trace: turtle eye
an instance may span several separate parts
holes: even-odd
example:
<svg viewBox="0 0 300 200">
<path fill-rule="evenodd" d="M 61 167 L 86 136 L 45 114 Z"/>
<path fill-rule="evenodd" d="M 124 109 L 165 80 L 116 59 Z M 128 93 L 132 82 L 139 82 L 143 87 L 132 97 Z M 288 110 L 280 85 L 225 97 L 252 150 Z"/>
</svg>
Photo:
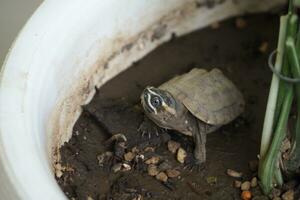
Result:
<svg viewBox="0 0 300 200">
<path fill-rule="evenodd" d="M 162 104 L 162 103 L 159 97 L 155 96 L 156 97 L 151 98 L 151 102 L 152 106 L 157 108 L 158 107 Z"/>
</svg>

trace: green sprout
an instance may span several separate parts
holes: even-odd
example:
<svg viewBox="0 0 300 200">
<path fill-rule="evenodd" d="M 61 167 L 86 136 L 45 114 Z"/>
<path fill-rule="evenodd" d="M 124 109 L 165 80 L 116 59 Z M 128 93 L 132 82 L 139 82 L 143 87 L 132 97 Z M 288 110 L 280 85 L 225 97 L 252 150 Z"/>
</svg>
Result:
<svg viewBox="0 0 300 200">
<path fill-rule="evenodd" d="M 293 6 L 300 6 L 300 0 L 295 0 L 295 2 L 291 0 L 289 3 L 289 13 L 280 18 L 280 26 L 278 44 L 276 52 L 276 59 L 274 69 L 270 63 L 274 73 L 272 79 L 267 106 L 265 116 L 261 142 L 259 169 L 258 175 L 259 175 L 261 186 L 265 194 L 269 194 L 275 186 L 281 186 L 283 183 L 282 170 L 279 164 L 282 157 L 281 154 L 281 148 L 283 140 L 287 137 L 289 116 L 294 99 L 297 103 L 297 116 L 295 129 L 291 131 L 292 149 L 290 153 L 289 160 L 284 161 L 284 165 L 286 170 L 291 173 L 295 172 L 300 167 L 300 79 L 300 64 L 299 60 L 300 42 L 300 33 L 298 25 L 298 17 Z"/>
</svg>

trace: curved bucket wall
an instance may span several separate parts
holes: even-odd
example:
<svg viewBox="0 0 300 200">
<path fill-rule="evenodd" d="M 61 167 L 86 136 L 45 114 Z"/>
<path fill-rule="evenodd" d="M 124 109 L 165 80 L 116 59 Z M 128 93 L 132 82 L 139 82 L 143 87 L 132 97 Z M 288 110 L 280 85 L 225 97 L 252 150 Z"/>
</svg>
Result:
<svg viewBox="0 0 300 200">
<path fill-rule="evenodd" d="M 6 200 L 62 200 L 66 198 L 56 183 L 53 173 L 55 164 L 59 159 L 58 148 L 71 137 L 72 128 L 81 111 L 80 105 L 88 104 L 95 92 L 95 87 L 99 87 L 148 53 L 162 43 L 167 41 L 175 34 L 179 36 L 231 16 L 252 12 L 266 11 L 283 3 L 283 0 L 237 0 L 233 1 L 213 0 L 208 4 L 193 0 L 167 0 L 163 1 L 157 0 L 124 0 L 120 1 L 116 0 L 75 0 L 71 1 L 45 1 L 31 18 L 23 29 L 13 45 L 2 69 L 0 83 L 0 198 Z"/>
</svg>

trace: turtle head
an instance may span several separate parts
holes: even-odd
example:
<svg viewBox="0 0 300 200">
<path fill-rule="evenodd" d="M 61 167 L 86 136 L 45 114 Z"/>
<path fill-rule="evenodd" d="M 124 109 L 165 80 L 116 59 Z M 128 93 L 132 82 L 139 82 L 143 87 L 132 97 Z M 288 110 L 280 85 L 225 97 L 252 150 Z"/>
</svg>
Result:
<svg viewBox="0 0 300 200">
<path fill-rule="evenodd" d="M 142 105 L 146 114 L 156 118 L 157 119 L 162 118 L 162 119 L 168 116 L 172 115 L 172 116 L 176 115 L 176 101 L 172 95 L 168 92 L 167 91 L 152 87 L 146 87 L 143 92 L 141 96 L 141 99 Z"/>
</svg>

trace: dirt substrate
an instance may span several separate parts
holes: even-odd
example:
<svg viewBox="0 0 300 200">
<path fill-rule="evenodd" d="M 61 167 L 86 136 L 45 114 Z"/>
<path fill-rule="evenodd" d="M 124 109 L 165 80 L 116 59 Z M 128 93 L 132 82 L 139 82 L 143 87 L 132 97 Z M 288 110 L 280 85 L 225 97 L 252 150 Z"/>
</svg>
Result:
<svg viewBox="0 0 300 200">
<path fill-rule="evenodd" d="M 110 199 L 164 199 L 240 199 L 240 190 L 233 187 L 234 178 L 230 177 L 225 173 L 228 168 L 243 172 L 242 181 L 255 176 L 255 172 L 249 171 L 248 162 L 255 159 L 259 151 L 259 143 L 266 102 L 271 75 L 266 62 L 270 51 L 274 49 L 276 44 L 278 28 L 278 16 L 263 14 L 243 17 L 246 21 L 245 27 L 236 28 L 236 19 L 224 21 L 214 28 L 210 27 L 179 38 L 174 38 L 169 42 L 161 46 L 138 62 L 128 70 L 122 73 L 109 82 L 99 90 L 90 104 L 84 108 L 84 111 L 75 125 L 72 139 L 61 148 L 63 172 L 57 179 L 62 189 L 70 199 L 82 200 L 91 199 L 97 200 Z M 205 172 L 200 173 L 196 171 L 190 172 L 184 169 L 184 165 L 177 162 L 175 156 L 168 151 L 166 143 L 168 137 L 153 139 L 141 138 L 136 130 L 143 119 L 143 114 L 139 104 L 139 96 L 144 87 L 148 85 L 157 86 L 176 75 L 186 72 L 194 67 L 210 69 L 214 67 L 220 68 L 237 86 L 242 92 L 246 100 L 246 109 L 242 116 L 230 124 L 209 135 L 207 145 L 207 160 Z M 180 173 L 179 177 L 169 179 L 168 183 L 163 183 L 148 175 L 146 166 L 142 164 L 133 165 L 129 163 L 133 169 L 126 172 L 119 171 L 115 173 L 110 171 L 110 167 L 106 163 L 101 167 L 98 162 L 99 155 L 105 152 L 114 150 L 114 145 L 108 145 L 104 143 L 111 135 L 121 133 L 126 135 L 128 142 L 126 151 L 131 151 L 132 147 L 137 146 L 141 149 L 147 146 L 156 146 L 155 155 L 169 162 L 172 168 L 176 168 Z M 193 147 L 191 139 L 183 137 L 174 132 L 168 132 L 172 139 L 179 142 L 190 155 Z M 251 190 L 256 196 L 260 194 L 259 188 L 257 187 Z M 140 154 L 148 154 L 144 152 Z"/>
</svg>

